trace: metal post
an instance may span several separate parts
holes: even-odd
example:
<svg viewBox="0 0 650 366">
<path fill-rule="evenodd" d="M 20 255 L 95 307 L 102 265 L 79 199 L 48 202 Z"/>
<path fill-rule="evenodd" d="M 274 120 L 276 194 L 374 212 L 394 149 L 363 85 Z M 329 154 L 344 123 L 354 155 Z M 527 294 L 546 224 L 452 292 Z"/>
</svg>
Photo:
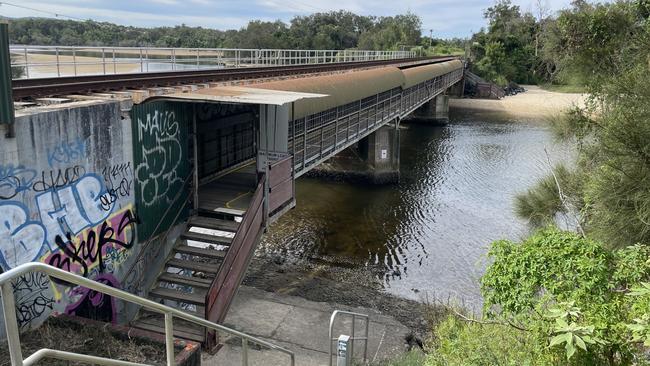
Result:
<svg viewBox="0 0 650 366">
<path fill-rule="evenodd" d="M 7 124 L 8 129 L 7 130 L 6 137 L 11 138 L 15 136 L 15 126 L 14 128 L 15 117 L 14 104 L 12 94 L 12 73 L 10 55 L 10 49 L 8 31 L 8 24 L 0 20 L 0 124 Z"/>
<path fill-rule="evenodd" d="M 246 338 L 242 338 L 242 365 L 244 366 L 248 366 L 248 339 Z"/>
<path fill-rule="evenodd" d="M 139 49 L 140 64 L 141 68 L 141 72 L 143 72 L 144 71 L 143 58 L 142 52 L 142 48 Z"/>
<path fill-rule="evenodd" d="M 196 114 L 196 105 L 197 104 L 193 103 L 193 142 L 194 174 L 193 172 L 194 185 L 193 189 L 194 207 L 195 212 L 198 211 L 199 206 L 198 189 L 199 184 L 198 169 L 198 140 Z"/>
<path fill-rule="evenodd" d="M 265 118 L 264 122 L 265 144 L 265 157 L 264 168 L 265 172 L 264 191 L 264 200 L 263 209 L 264 213 L 263 218 L 264 227 L 267 227 L 269 214 L 269 142 L 268 122 L 269 114 L 269 105 L 265 105 Z"/>
<path fill-rule="evenodd" d="M 146 64 L 147 72 L 149 72 L 149 61 L 148 52 L 148 48 L 145 49 L 145 54 Z"/>
<path fill-rule="evenodd" d="M 76 50 L 77 49 L 73 48 L 73 61 L 74 75 L 77 76 L 77 72 L 76 55 Z"/>
<path fill-rule="evenodd" d="M 58 46 L 55 50 L 56 54 L 57 73 L 57 76 L 61 77 L 60 68 L 59 50 Z"/>
<path fill-rule="evenodd" d="M 200 69 L 200 49 L 198 48 L 195 50 L 197 51 L 196 60 L 197 70 Z"/>
<path fill-rule="evenodd" d="M 114 74 L 117 74 L 116 66 L 117 60 L 116 62 L 115 52 L 115 48 L 112 49 L 112 54 L 113 64 Z"/>
<path fill-rule="evenodd" d="M 173 315 L 170 313 L 165 313 L 165 333 L 166 343 L 167 365 L 170 366 L 174 366 L 175 364 L 174 348 L 173 325 Z"/>
<path fill-rule="evenodd" d="M 368 318 L 366 318 L 365 321 L 365 333 L 364 352 L 364 361 L 367 361 L 367 353 L 369 338 L 369 322 L 370 322 Z M 399 147 L 397 150 L 399 155 Z"/>
<path fill-rule="evenodd" d="M 15 300 L 11 281 L 6 281 L 0 288 L 0 294 L 2 298 L 3 309 L 5 321 L 5 327 L 7 335 L 7 339 L 11 362 L 12 366 L 23 366 L 23 361 L 21 347 L 15 309 Z"/>
<path fill-rule="evenodd" d="M 172 70 L 175 70 L 176 62 L 175 51 L 176 50 L 172 48 L 171 51 L 172 66 Z"/>
<path fill-rule="evenodd" d="M 105 50 L 106 49 L 102 48 L 102 58 L 103 72 L 104 76 L 106 73 L 106 67 L 105 54 Z"/>
<path fill-rule="evenodd" d="M 355 326 L 356 318 L 354 314 L 352 314 L 352 322 L 351 333 L 350 352 L 350 360 L 354 358 L 354 351 L 355 331 Z"/>
<path fill-rule="evenodd" d="M 27 47 L 24 48 L 25 66 L 25 72 L 26 78 L 29 78 L 29 61 L 28 56 Z"/>
</svg>

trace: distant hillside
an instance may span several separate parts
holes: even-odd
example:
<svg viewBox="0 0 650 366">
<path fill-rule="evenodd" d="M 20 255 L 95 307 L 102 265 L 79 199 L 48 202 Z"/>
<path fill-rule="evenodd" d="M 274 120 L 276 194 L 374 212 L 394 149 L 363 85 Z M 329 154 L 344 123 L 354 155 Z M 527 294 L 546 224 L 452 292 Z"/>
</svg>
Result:
<svg viewBox="0 0 650 366">
<path fill-rule="evenodd" d="M 138 46 L 208 48 L 224 47 L 241 48 L 344 49 L 356 48 L 374 50 L 400 49 L 403 45 L 416 46 L 421 42 L 421 20 L 417 15 L 408 14 L 391 17 L 360 16 L 346 11 L 339 11 L 294 17 L 289 24 L 278 21 L 272 22 L 252 21 L 240 30 L 219 30 L 185 26 L 147 28 L 126 26 L 103 22 L 65 20 L 45 18 L 24 18 L 10 19 L 10 41 L 14 44 L 41 45 L 95 46 Z"/>
</svg>

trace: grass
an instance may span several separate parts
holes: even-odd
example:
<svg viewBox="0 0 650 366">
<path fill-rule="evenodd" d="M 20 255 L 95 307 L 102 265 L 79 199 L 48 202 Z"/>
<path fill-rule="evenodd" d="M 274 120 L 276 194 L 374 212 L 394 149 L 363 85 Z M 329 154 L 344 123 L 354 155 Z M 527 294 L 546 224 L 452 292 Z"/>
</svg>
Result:
<svg viewBox="0 0 650 366">
<path fill-rule="evenodd" d="M 556 84 L 541 84 L 540 87 L 545 90 L 553 92 L 566 93 L 585 93 L 586 89 L 584 86 L 575 84 L 564 84 L 560 85 Z"/>
<path fill-rule="evenodd" d="M 414 349 L 414 350 L 407 352 L 387 361 L 383 361 L 376 363 L 371 363 L 370 366 L 420 366 L 425 364 L 426 360 L 426 355 L 419 349 Z"/>
</svg>

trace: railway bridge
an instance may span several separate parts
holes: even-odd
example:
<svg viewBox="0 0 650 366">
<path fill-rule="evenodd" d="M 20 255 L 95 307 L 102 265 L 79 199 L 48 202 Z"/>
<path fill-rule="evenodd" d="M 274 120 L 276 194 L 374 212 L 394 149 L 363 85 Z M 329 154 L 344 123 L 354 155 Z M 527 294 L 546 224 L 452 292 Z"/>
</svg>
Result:
<svg viewBox="0 0 650 366">
<path fill-rule="evenodd" d="M 412 115 L 431 120 L 445 115 L 449 89 L 462 85 L 464 70 L 462 61 L 452 58 L 410 58 L 245 68 L 85 76 L 14 80 L 12 86 L 2 89 L 3 109 L 0 131 L 0 265 L 4 271 L 30 261 L 40 261 L 172 306 L 216 322 L 223 322 L 265 228 L 295 205 L 295 179 L 351 147 L 360 151 L 372 181 L 383 183 L 394 181 L 399 175 L 399 130 L 401 121 Z M 165 333 L 162 317 L 83 289 L 32 278 L 14 289 L 21 329 L 36 326 L 53 311 L 126 324 L 135 331 Z M 216 335 L 182 322 L 174 327 L 175 336 L 203 343 L 207 347 L 216 347 Z"/>
</svg>

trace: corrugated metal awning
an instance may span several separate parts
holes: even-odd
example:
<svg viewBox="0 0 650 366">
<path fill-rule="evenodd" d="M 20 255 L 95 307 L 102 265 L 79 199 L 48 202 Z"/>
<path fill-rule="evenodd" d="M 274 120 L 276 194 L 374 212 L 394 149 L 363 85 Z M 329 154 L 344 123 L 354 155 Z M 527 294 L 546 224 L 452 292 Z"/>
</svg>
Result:
<svg viewBox="0 0 650 366">
<path fill-rule="evenodd" d="M 328 97 L 326 94 L 320 94 L 299 92 L 263 89 L 247 87 L 229 86 L 223 86 L 198 90 L 190 92 L 178 93 L 149 97 L 144 101 L 163 100 L 186 102 L 210 102 L 233 103 L 249 104 L 268 105 L 282 105 L 304 99 Z"/>
</svg>

